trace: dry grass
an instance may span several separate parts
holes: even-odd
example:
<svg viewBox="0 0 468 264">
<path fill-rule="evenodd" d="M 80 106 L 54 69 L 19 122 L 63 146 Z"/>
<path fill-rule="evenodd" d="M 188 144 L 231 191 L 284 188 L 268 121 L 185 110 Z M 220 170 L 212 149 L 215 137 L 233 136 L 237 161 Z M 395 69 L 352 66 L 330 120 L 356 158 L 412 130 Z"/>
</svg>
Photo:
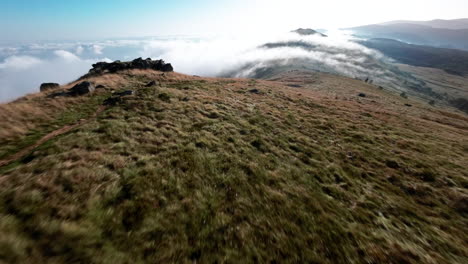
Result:
<svg viewBox="0 0 468 264">
<path fill-rule="evenodd" d="M 466 116 L 393 95 L 359 81 L 329 75 L 294 72 L 271 81 L 236 79 L 200 78 L 173 73 L 164 75 L 150 71 L 131 71 L 121 73 L 118 90 L 135 89 L 137 93 L 99 115 L 96 119 L 39 147 L 24 160 L 0 170 L 0 256 L 5 262 L 80 262 L 95 263 L 242 262 L 371 263 L 465 263 L 468 259 L 467 234 L 468 138 Z M 159 80 L 160 86 L 145 88 L 149 80 Z M 365 98 L 356 96 L 359 92 L 367 93 Z"/>
</svg>

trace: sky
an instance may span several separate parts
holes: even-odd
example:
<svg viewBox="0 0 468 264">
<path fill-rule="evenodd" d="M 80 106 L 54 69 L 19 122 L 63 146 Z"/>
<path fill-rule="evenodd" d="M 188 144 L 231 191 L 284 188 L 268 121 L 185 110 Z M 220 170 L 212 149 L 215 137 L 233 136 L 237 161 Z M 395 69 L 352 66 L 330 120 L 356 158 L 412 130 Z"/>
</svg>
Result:
<svg viewBox="0 0 468 264">
<path fill-rule="evenodd" d="M 468 0 L 359 0 L 347 1 L 329 0 L 325 1 L 303 0 L 191 0 L 75 0 L 0 0 L 0 41 L 36 41 L 100 39 L 118 37 L 133 37 L 171 35 L 202 35 L 225 34 L 256 34 L 277 31 L 287 31 L 300 27 L 323 28 L 342 28 L 402 19 L 407 20 L 453 19 L 468 17 Z"/>
</svg>

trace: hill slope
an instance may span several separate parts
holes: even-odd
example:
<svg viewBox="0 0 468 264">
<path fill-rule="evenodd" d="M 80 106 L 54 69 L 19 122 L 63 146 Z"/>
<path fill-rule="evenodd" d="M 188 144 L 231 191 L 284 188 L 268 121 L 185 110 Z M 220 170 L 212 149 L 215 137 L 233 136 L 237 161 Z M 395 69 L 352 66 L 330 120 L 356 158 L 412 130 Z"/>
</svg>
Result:
<svg viewBox="0 0 468 264">
<path fill-rule="evenodd" d="M 413 45 L 390 39 L 369 39 L 371 40 L 359 41 L 359 43 L 365 46 L 382 52 L 383 54 L 400 62 L 406 64 L 423 67 L 430 67 L 440 69 L 452 74 L 459 75 L 468 75 L 468 51 L 452 49 L 436 48 L 428 46 Z"/>
<path fill-rule="evenodd" d="M 352 28 L 348 29 L 355 33 L 356 35 L 368 38 L 384 38 L 395 39 L 414 44 L 426 45 L 440 47 L 468 50 L 468 29 L 456 29 L 434 28 L 429 26 L 405 23 L 400 24 L 378 25 L 370 25 Z"/>
<path fill-rule="evenodd" d="M 82 262 L 90 263 L 245 262 L 379 263 L 466 263 L 468 256 L 467 242 L 468 163 L 468 118 L 464 115 L 393 95 L 361 81 L 325 74 L 295 71 L 278 74 L 269 81 L 246 79 L 211 79 L 145 70 L 128 70 L 90 77 L 86 80 L 107 86 L 91 96 L 47 98 L 44 94 L 32 95 L 1 107 L 0 159 L 5 160 L 47 135 L 68 126 L 78 125 L 47 140 L 27 155 L 0 167 L 0 259 L 6 262 L 27 263 L 50 262 L 59 263 Z M 133 89 L 134 95 L 124 96 L 114 105 L 102 106 L 102 102 L 113 93 Z M 149 81 L 157 81 L 158 85 L 146 87 Z"/>
<path fill-rule="evenodd" d="M 436 28 L 455 29 L 468 29 L 468 18 L 463 18 L 459 19 L 454 19 L 448 20 L 438 19 L 427 21 L 417 21 L 403 20 L 393 21 L 382 23 L 382 25 L 404 24 L 411 24 L 422 25 L 431 27 Z"/>
</svg>

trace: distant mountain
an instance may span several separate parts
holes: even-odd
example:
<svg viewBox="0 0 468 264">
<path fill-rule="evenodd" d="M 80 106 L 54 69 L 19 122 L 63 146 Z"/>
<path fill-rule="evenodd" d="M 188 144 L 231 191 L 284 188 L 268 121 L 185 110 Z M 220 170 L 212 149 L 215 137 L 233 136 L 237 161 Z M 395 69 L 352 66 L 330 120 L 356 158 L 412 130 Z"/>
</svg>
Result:
<svg viewBox="0 0 468 264">
<path fill-rule="evenodd" d="M 354 35 L 366 38 L 384 38 L 395 39 L 414 44 L 434 46 L 436 47 L 451 48 L 468 50 L 468 29 L 454 29 L 433 27 L 416 23 L 395 23 L 389 22 L 392 24 L 379 24 L 369 25 L 351 28 L 347 29 L 354 32 Z M 429 24 L 442 25 L 443 23 L 448 24 L 448 22 L 428 22 Z"/>
<path fill-rule="evenodd" d="M 427 46 L 408 44 L 396 40 L 379 38 L 377 39 L 372 39 L 364 41 L 357 41 L 361 44 L 367 47 L 380 51 L 385 55 L 402 63 L 415 66 L 436 68 L 441 69 L 451 74 L 460 75 L 468 75 L 468 52 L 454 49 L 438 48 Z"/>
<path fill-rule="evenodd" d="M 296 30 L 291 31 L 300 35 L 306 36 L 307 35 L 316 35 L 324 37 L 328 37 L 326 35 L 319 32 L 315 30 L 308 28 L 306 29 L 300 28 Z"/>
<path fill-rule="evenodd" d="M 434 28 L 441 28 L 457 30 L 458 29 L 468 29 L 468 18 L 462 18 L 464 19 L 445 20 L 439 19 L 428 21 L 417 21 L 403 20 L 399 20 L 382 23 L 381 25 L 407 24 L 413 24 L 427 26 Z"/>
</svg>

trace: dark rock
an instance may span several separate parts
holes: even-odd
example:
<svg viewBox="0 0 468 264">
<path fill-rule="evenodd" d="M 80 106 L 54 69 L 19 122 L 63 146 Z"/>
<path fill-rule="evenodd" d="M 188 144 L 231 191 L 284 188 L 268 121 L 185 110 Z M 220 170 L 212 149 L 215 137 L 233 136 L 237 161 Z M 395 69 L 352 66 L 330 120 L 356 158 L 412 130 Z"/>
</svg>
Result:
<svg viewBox="0 0 468 264">
<path fill-rule="evenodd" d="M 368 96 L 364 93 L 359 93 L 358 96 L 361 97 L 365 97 Z"/>
<path fill-rule="evenodd" d="M 57 83 L 42 83 L 40 87 L 40 91 L 43 92 L 50 90 L 56 89 L 60 87 L 61 86 Z"/>
<path fill-rule="evenodd" d="M 88 94 L 94 92 L 95 88 L 93 84 L 89 82 L 85 81 L 86 82 L 82 82 L 76 85 L 69 90 L 69 93 L 72 95 L 81 95 Z"/>
<path fill-rule="evenodd" d="M 134 91 L 132 90 L 127 90 L 122 92 L 116 93 L 114 94 L 117 96 L 124 96 L 133 95 L 134 93 Z"/>
<path fill-rule="evenodd" d="M 411 104 L 405 104 L 405 106 L 409 107 L 413 107 L 412 106 Z"/>
<path fill-rule="evenodd" d="M 47 96 L 47 98 L 54 98 L 64 96 L 70 96 L 70 93 L 68 92 L 62 92 L 64 91 L 60 92 L 53 93 Z"/>
<path fill-rule="evenodd" d="M 103 105 L 112 106 L 117 104 L 121 102 L 122 102 L 122 100 L 120 96 L 116 96 L 118 97 L 110 97 L 106 99 L 103 103 Z"/>
<path fill-rule="evenodd" d="M 158 85 L 157 84 L 157 82 L 153 80 L 154 81 L 151 81 L 144 86 L 146 87 L 150 87 Z"/>
<path fill-rule="evenodd" d="M 399 164 L 395 161 L 391 160 L 387 160 L 386 163 L 386 165 L 387 167 L 395 169 L 400 168 Z"/>
<path fill-rule="evenodd" d="M 252 89 L 248 91 L 251 93 L 258 94 L 261 92 L 257 89 Z"/>
<path fill-rule="evenodd" d="M 162 60 L 153 60 L 150 58 L 144 59 L 138 58 L 134 60 L 127 62 L 115 61 L 110 63 L 104 62 L 99 62 L 92 65 L 92 68 L 87 75 L 81 77 L 84 78 L 105 73 L 113 73 L 124 70 L 137 69 L 150 69 L 158 71 L 167 72 L 172 72 L 173 68 L 171 64 L 166 63 Z"/>
<path fill-rule="evenodd" d="M 99 89 L 104 89 L 107 87 L 103 85 L 98 85 L 94 88 Z"/>
<path fill-rule="evenodd" d="M 452 205 L 454 209 L 458 212 L 462 214 L 468 214 L 468 196 L 460 196 L 462 197 L 457 197 L 455 201 L 454 201 Z"/>
</svg>

